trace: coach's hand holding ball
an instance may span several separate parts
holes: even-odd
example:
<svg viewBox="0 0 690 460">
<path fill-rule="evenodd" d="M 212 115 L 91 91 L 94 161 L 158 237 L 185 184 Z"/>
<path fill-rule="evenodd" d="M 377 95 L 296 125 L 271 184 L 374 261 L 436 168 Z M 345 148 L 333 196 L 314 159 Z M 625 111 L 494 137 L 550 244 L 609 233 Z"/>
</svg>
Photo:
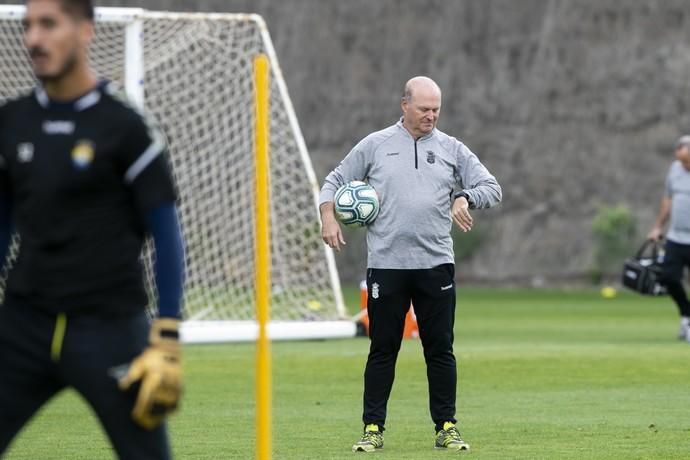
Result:
<svg viewBox="0 0 690 460">
<path fill-rule="evenodd" d="M 339 251 L 340 245 L 345 243 L 339 222 L 347 226 L 362 227 L 372 224 L 378 215 L 380 208 L 379 196 L 375 189 L 370 185 L 362 181 L 354 180 L 340 186 L 335 194 L 333 202 L 324 202 L 320 207 L 322 218 L 322 240 L 330 247 Z"/>
<path fill-rule="evenodd" d="M 140 382 L 137 398 L 131 417 L 141 426 L 146 429 L 153 429 L 162 423 L 167 415 L 175 410 L 182 393 L 182 373 L 180 363 L 179 320 L 171 318 L 160 318 L 153 321 L 149 338 L 150 346 L 130 364 L 128 374 L 119 381 L 119 387 L 123 390 L 128 390 L 133 383 Z"/>
</svg>

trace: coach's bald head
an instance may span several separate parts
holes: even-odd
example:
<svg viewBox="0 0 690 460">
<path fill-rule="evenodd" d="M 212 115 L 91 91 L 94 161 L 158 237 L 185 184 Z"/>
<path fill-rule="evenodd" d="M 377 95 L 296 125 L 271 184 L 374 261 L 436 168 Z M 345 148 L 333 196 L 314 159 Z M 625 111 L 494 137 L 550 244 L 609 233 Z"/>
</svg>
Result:
<svg viewBox="0 0 690 460">
<path fill-rule="evenodd" d="M 410 133 L 415 138 L 422 137 L 432 132 L 439 118 L 442 98 L 441 89 L 431 78 L 424 76 L 416 76 L 407 81 L 404 88 L 401 106 L 403 114 L 403 125 Z"/>
<path fill-rule="evenodd" d="M 411 101 L 415 93 L 431 93 L 437 95 L 440 101 L 441 97 L 441 90 L 434 80 L 425 76 L 416 76 L 407 81 L 404 87 L 403 96 L 403 100 Z"/>
</svg>

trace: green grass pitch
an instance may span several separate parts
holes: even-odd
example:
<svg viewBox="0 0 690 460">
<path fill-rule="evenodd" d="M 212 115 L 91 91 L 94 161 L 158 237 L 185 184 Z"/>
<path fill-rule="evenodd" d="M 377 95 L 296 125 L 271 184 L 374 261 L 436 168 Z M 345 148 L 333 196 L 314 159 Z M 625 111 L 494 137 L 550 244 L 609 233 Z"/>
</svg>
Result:
<svg viewBox="0 0 690 460">
<path fill-rule="evenodd" d="M 678 318 L 669 298 L 651 299 L 624 293 L 613 299 L 603 299 L 595 292 L 486 291 L 458 289 L 456 352 L 459 361 L 458 414 L 462 431 L 473 450 L 460 456 L 478 459 L 690 459 L 690 345 L 675 339 Z M 368 455 L 349 452 L 360 431 L 362 372 L 368 346 L 366 338 L 344 340 L 273 343 L 273 459 L 349 459 Z M 255 455 L 253 384 L 254 350 L 252 343 L 185 347 L 186 394 L 181 411 L 170 422 L 174 453 L 177 459 L 252 459 Z M 105 438 L 86 405 L 70 391 L 53 400 L 17 438 L 5 459 L 106 459 L 115 458 Z M 372 455 L 380 459 L 436 459 L 458 454 L 433 450 L 433 428 L 428 413 L 425 369 L 419 341 L 405 341 L 398 360 L 396 381 L 390 402 L 384 451 Z M 357 292 L 353 289 L 347 296 L 356 309 Z"/>
</svg>

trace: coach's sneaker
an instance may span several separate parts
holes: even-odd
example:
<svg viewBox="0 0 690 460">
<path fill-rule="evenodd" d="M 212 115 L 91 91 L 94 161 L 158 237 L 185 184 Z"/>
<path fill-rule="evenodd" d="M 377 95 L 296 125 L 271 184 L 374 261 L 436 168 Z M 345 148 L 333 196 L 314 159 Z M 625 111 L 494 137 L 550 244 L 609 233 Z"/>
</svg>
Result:
<svg viewBox="0 0 690 460">
<path fill-rule="evenodd" d="M 352 452 L 372 452 L 378 449 L 383 449 L 383 435 L 377 424 L 370 424 L 365 426 L 364 432 L 360 440 L 352 446 Z"/>
<path fill-rule="evenodd" d="M 452 422 L 445 422 L 442 429 L 437 432 L 436 437 L 435 448 L 439 449 L 462 450 L 469 450 L 470 448 L 469 444 L 464 441 L 456 427 Z"/>
</svg>

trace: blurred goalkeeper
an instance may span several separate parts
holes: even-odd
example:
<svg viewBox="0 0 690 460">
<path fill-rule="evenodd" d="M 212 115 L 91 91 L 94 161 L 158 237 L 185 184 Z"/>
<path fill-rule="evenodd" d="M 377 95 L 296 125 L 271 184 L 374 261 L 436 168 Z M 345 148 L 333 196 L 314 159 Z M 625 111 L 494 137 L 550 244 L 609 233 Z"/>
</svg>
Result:
<svg viewBox="0 0 690 460">
<path fill-rule="evenodd" d="M 365 137 L 326 178 L 320 196 L 323 241 L 337 251 L 345 242 L 334 212 L 334 195 L 339 186 L 352 180 L 365 180 L 378 191 L 381 205 L 379 216 L 368 228 L 367 238 L 368 254 L 367 273 L 369 329 L 371 343 L 364 376 L 363 418 L 364 434 L 353 446 L 353 451 L 371 452 L 382 447 L 387 404 L 394 380 L 395 365 L 403 334 L 405 315 L 413 302 L 427 367 L 430 412 L 436 431 L 435 446 L 441 449 L 464 450 L 469 448 L 456 427 L 456 362 L 453 352 L 455 308 L 454 258 L 451 235 L 452 221 L 464 232 L 472 230 L 473 220 L 469 210 L 492 207 L 501 201 L 502 192 L 498 182 L 462 142 L 436 129 L 441 107 L 441 89 L 428 77 L 416 77 L 406 82 L 401 104 L 403 115 L 399 123 Z"/>
<path fill-rule="evenodd" d="M 184 266 L 183 242 L 175 206 L 176 194 L 160 132 L 115 93 L 111 84 L 97 79 L 87 60 L 88 48 L 94 36 L 94 11 L 90 0 L 28 0 L 24 24 L 24 41 L 39 83 L 31 93 L 0 106 L 0 257 L 5 261 L 12 234 L 19 235 L 20 245 L 16 259 L 9 265 L 3 304 L 0 308 L 0 457 L 20 429 L 45 402 L 66 387 L 72 387 L 87 400 L 102 424 L 120 459 L 167 459 L 171 457 L 164 419 L 177 405 L 182 389 L 178 337 Z M 155 275 L 158 293 L 158 315 L 151 324 L 145 312 L 147 301 L 140 255 L 146 235 L 152 236 L 156 257 Z"/>
</svg>

